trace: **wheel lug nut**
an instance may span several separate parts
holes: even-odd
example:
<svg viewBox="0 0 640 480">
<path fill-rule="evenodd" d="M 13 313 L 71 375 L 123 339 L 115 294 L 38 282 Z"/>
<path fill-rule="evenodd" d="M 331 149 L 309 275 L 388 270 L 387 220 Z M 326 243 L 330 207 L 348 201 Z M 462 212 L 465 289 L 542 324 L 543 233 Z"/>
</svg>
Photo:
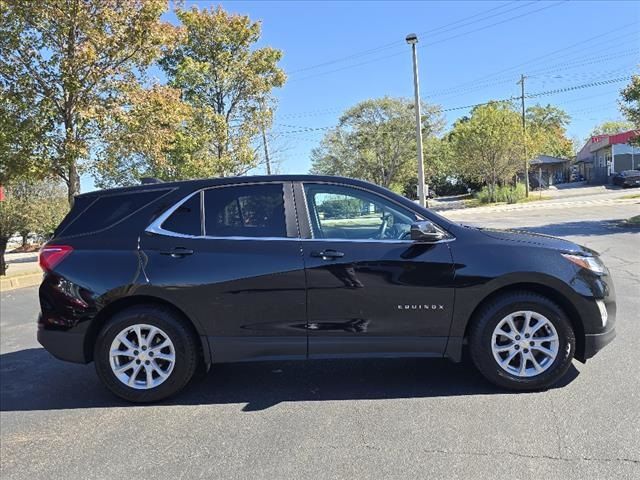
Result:
<svg viewBox="0 0 640 480">
<path fill-rule="evenodd" d="M 521 338 L 518 334 L 515 338 L 516 340 L 520 340 Z"/>
<path fill-rule="evenodd" d="M 149 365 L 150 363 L 149 359 L 148 361 L 147 359 L 145 362 L 145 365 Z"/>
<path fill-rule="evenodd" d="M 147 350 L 147 347 L 146 346 L 142 346 L 142 350 Z"/>
<path fill-rule="evenodd" d="M 139 353 L 139 351 L 138 350 L 134 350 L 134 355 L 138 355 Z"/>
<path fill-rule="evenodd" d="M 140 359 L 136 360 L 136 364 L 138 364 L 138 365 L 142 362 L 139 360 Z"/>
<path fill-rule="evenodd" d="M 152 357 L 154 356 L 154 353 L 153 352 L 149 352 L 149 356 Z"/>
<path fill-rule="evenodd" d="M 525 337 L 528 338 L 531 336 L 529 334 L 525 334 Z"/>
<path fill-rule="evenodd" d="M 515 350 L 519 350 L 520 346 L 519 348 L 519 345 L 515 345 L 514 349 L 515 347 Z"/>
<path fill-rule="evenodd" d="M 524 353 L 528 353 L 529 351 L 526 347 L 524 350 Z"/>
<path fill-rule="evenodd" d="M 536 343 L 532 341 L 531 343 L 530 341 L 530 346 L 534 346 L 535 344 Z"/>
</svg>

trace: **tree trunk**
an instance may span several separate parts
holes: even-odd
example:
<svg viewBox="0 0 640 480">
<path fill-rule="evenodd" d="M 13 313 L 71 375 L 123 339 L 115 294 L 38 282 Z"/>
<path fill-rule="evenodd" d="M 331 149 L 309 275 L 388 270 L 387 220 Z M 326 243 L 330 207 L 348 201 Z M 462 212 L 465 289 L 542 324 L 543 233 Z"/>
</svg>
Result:
<svg viewBox="0 0 640 480">
<path fill-rule="evenodd" d="M 68 191 L 68 198 L 69 206 L 73 208 L 74 199 L 75 195 L 80 194 L 80 177 L 78 173 L 76 161 L 71 159 L 69 166 L 68 183 L 67 181 Z"/>
<path fill-rule="evenodd" d="M 19 232 L 22 238 L 22 247 L 26 247 L 28 242 L 28 237 L 29 231 L 25 231 L 23 232 Z"/>
<path fill-rule="evenodd" d="M 0 237 L 0 276 L 2 276 L 6 275 L 7 266 L 5 262 L 5 257 L 4 259 L 7 244 L 8 242 L 8 237 Z"/>
</svg>

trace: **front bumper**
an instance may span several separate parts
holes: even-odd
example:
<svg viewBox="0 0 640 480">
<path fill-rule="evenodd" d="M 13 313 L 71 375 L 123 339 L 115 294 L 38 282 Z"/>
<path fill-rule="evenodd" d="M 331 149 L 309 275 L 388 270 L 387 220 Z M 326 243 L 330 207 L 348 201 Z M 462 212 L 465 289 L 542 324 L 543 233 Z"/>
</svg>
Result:
<svg viewBox="0 0 640 480">
<path fill-rule="evenodd" d="M 607 345 L 613 341 L 616 336 L 616 332 L 615 328 L 611 328 L 610 330 L 602 333 L 596 334 L 585 334 L 584 357 L 585 360 L 593 357 L 593 356 Z"/>
<path fill-rule="evenodd" d="M 85 352 L 84 343 L 85 335 L 80 333 L 73 333 L 68 331 L 50 330 L 39 328 L 37 334 L 37 340 L 45 349 L 55 357 L 61 360 L 77 363 L 88 363 Z"/>
</svg>

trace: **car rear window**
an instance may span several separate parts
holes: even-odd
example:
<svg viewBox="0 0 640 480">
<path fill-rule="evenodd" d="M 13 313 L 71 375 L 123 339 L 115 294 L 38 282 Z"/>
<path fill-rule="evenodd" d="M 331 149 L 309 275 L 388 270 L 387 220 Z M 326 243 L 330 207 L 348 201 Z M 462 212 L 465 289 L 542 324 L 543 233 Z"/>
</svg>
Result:
<svg viewBox="0 0 640 480">
<path fill-rule="evenodd" d="M 204 200 L 205 232 L 206 236 L 225 237 L 235 236 L 252 237 L 286 237 L 286 229 L 283 190 L 282 184 L 266 184 L 262 185 L 249 185 L 217 188 L 206 190 Z"/>
<path fill-rule="evenodd" d="M 162 228 L 172 232 L 195 236 L 199 236 L 202 234 L 201 229 L 201 221 L 200 194 L 195 194 L 175 210 L 168 219 L 162 223 Z"/>
<path fill-rule="evenodd" d="M 73 218 L 68 222 L 64 221 L 59 229 L 65 236 L 69 236 L 98 231 L 108 228 L 129 216 L 164 194 L 168 190 L 156 190 L 104 196 L 100 196 L 87 206 L 85 200 L 75 203 L 73 210 L 69 215 Z M 77 209 L 80 213 L 72 213 Z"/>
</svg>

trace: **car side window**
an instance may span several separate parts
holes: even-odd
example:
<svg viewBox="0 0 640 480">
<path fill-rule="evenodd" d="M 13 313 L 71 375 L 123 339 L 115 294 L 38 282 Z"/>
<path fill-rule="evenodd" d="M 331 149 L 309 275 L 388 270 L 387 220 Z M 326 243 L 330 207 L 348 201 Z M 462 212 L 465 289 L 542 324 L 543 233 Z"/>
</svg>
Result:
<svg viewBox="0 0 640 480">
<path fill-rule="evenodd" d="M 358 189 L 334 185 L 306 184 L 304 186 L 314 238 L 361 240 L 369 239 L 378 240 L 400 240 L 409 238 L 410 226 L 417 219 L 414 213 L 400 206 L 377 195 Z"/>
<path fill-rule="evenodd" d="M 234 236 L 251 237 L 286 237 L 286 227 L 283 190 L 282 184 L 264 184 L 260 185 L 249 185 L 215 188 L 206 190 L 204 199 L 205 235 L 217 237 L 230 237 Z"/>
<path fill-rule="evenodd" d="M 199 236 L 202 234 L 201 229 L 201 219 L 200 194 L 196 193 L 174 211 L 162 224 L 162 228 L 169 231 L 182 234 L 194 236 Z"/>
</svg>

